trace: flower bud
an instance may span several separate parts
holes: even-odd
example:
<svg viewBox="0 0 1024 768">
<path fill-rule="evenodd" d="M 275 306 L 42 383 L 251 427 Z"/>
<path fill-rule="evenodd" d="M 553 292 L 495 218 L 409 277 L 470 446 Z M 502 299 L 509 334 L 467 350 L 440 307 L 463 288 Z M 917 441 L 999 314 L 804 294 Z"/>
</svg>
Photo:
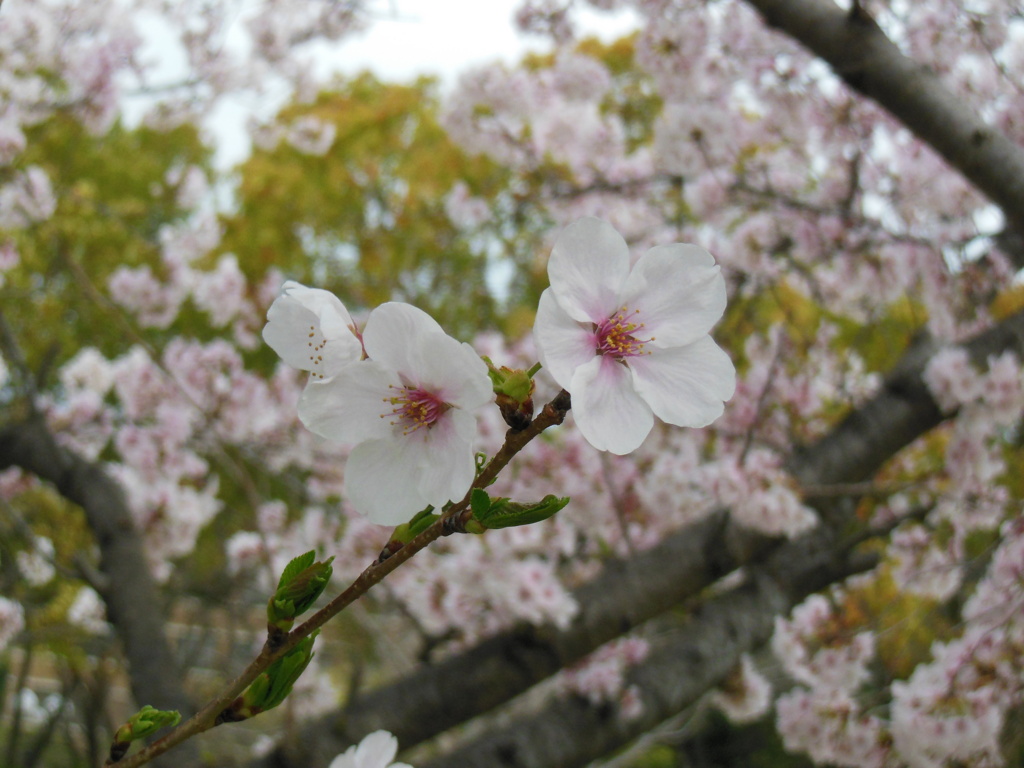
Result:
<svg viewBox="0 0 1024 768">
<path fill-rule="evenodd" d="M 524 430 L 532 420 L 534 407 L 532 397 L 535 385 L 532 377 L 540 368 L 539 363 L 527 371 L 505 367 L 496 368 L 488 358 L 484 357 L 496 396 L 495 400 L 507 424 L 514 430 Z"/>
<path fill-rule="evenodd" d="M 281 704 L 291 691 L 294 684 L 308 665 L 314 655 L 312 649 L 318 631 L 300 641 L 292 651 L 274 662 L 265 672 L 261 673 L 236 700 L 217 717 L 219 723 L 238 722 L 274 708 Z"/>
<path fill-rule="evenodd" d="M 163 728 L 176 726 L 182 717 L 177 710 L 166 711 L 157 709 L 149 705 L 145 705 L 116 730 L 110 747 L 109 762 L 117 762 L 123 758 L 132 742 L 145 737 Z"/>
<path fill-rule="evenodd" d="M 433 512 L 434 508 L 431 506 L 418 513 L 407 523 L 402 524 L 396 527 L 393 532 L 391 537 L 391 541 L 406 544 L 429 527 L 440 518 L 439 514 Z"/>
<path fill-rule="evenodd" d="M 313 550 L 295 558 L 285 567 L 274 595 L 269 600 L 267 609 L 268 619 L 268 630 L 271 636 L 278 638 L 289 631 L 294 623 L 295 618 L 309 609 L 326 588 L 333 571 L 331 564 L 333 557 L 323 562 L 315 562 L 315 554 Z"/>
</svg>

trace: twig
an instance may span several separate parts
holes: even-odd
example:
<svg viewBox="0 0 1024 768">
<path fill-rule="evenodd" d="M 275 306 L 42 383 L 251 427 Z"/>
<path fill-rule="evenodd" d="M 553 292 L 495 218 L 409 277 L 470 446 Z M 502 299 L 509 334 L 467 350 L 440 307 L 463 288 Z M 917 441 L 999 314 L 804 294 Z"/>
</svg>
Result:
<svg viewBox="0 0 1024 768">
<path fill-rule="evenodd" d="M 104 763 L 105 768 L 116 765 L 120 768 L 137 768 L 195 735 L 207 731 L 220 724 L 219 715 L 273 662 L 293 650 L 301 640 L 309 636 L 404 563 L 435 540 L 450 533 L 444 523 L 469 509 L 471 489 L 462 500 L 455 504 L 437 521 L 385 560 L 372 563 L 357 577 L 353 583 L 305 622 L 293 630 L 272 650 L 267 642 L 254 661 L 217 696 L 208 703 L 194 716 L 164 737 L 132 756 L 116 763 Z M 569 394 L 563 389 L 523 431 L 508 430 L 502 447 L 481 472 L 474 484 L 474 488 L 485 488 L 521 449 L 544 430 L 562 422 L 571 405 Z"/>
</svg>

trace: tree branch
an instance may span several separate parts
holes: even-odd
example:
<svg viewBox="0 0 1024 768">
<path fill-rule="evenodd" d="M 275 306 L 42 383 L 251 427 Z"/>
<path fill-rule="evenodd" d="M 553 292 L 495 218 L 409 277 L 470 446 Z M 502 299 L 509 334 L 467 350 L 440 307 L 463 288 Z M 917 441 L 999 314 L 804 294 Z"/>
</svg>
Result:
<svg viewBox="0 0 1024 768">
<path fill-rule="evenodd" d="M 768 25 L 792 37 L 829 64 L 850 87 L 879 104 L 937 152 L 1003 210 L 1009 229 L 1024 237 L 1024 150 L 1000 132 L 980 119 L 978 109 L 965 105 L 964 100 L 947 89 L 933 72 L 903 55 L 862 7 L 855 13 L 846 13 L 830 0 L 746 0 L 758 10 Z M 1024 266 L 1024 252 L 1016 251 L 1009 254 L 1020 266 Z M 1018 239 L 1006 238 L 1003 243 L 1012 246 Z"/>
<path fill-rule="evenodd" d="M 420 768 L 546 768 L 555 764 L 561 768 L 579 768 L 618 749 L 696 702 L 709 690 L 724 680 L 736 665 L 741 654 L 752 651 L 770 638 L 776 618 L 808 595 L 836 581 L 871 567 L 873 560 L 850 556 L 849 549 L 831 526 L 821 526 L 807 536 L 781 546 L 763 565 L 753 570 L 742 585 L 702 604 L 683 622 L 670 621 L 671 630 L 660 626 L 647 659 L 630 673 L 628 683 L 635 685 L 642 704 L 642 713 L 634 719 L 623 719 L 614 706 L 595 706 L 579 696 L 554 699 L 540 711 L 493 730 L 432 761 L 422 764 Z"/>
<path fill-rule="evenodd" d="M 263 768 L 294 768 L 326 765 L 336 754 L 374 730 L 385 729 L 395 734 L 406 749 L 506 702 L 605 643 L 698 594 L 722 576 L 745 564 L 770 561 L 779 573 L 796 546 L 753 535 L 728 523 L 728 513 L 721 511 L 670 536 L 656 546 L 628 560 L 611 560 L 596 578 L 573 592 L 581 613 L 567 630 L 558 632 L 549 627 L 521 627 L 490 638 L 463 653 L 415 671 L 395 682 L 354 698 L 347 707 L 305 726 L 297 739 L 284 743 L 257 764 Z M 816 445 L 795 452 L 787 468 L 802 484 L 816 487 L 864 481 L 900 449 L 942 422 L 944 417 L 925 386 L 922 372 L 939 345 L 924 337 L 910 347 L 876 396 L 852 413 Z M 839 518 L 802 541 L 803 552 L 793 568 L 819 568 L 827 580 L 830 559 L 839 555 L 823 547 L 848 519 L 846 499 L 820 498 L 818 508 Z M 1024 356 L 1024 313 L 1018 313 L 963 345 L 980 365 L 991 355 L 1010 349 Z M 723 652 L 731 668 L 742 649 L 733 654 Z"/>
<path fill-rule="evenodd" d="M 16 466 L 52 484 L 63 497 L 79 505 L 83 510 L 100 550 L 100 569 L 107 578 L 102 596 L 106 604 L 108 617 L 118 633 L 129 666 L 132 692 L 137 704 L 150 704 L 161 709 L 176 709 L 187 715 L 193 710 L 181 684 L 182 676 L 178 670 L 163 630 L 164 618 L 160 613 L 158 591 L 145 560 L 142 540 L 134 525 L 120 486 L 96 464 L 87 461 L 57 443 L 40 415 L 34 415 L 24 421 L 7 425 L 0 429 L 0 470 Z"/>
</svg>

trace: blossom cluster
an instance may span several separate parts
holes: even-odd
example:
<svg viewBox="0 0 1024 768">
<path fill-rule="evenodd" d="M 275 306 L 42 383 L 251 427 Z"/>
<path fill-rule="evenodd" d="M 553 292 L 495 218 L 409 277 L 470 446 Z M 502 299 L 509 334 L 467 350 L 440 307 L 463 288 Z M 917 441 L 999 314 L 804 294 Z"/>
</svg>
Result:
<svg viewBox="0 0 1024 768">
<path fill-rule="evenodd" d="M 669 231 L 714 253 L 745 297 L 781 283 L 859 322 L 879 321 L 908 296 L 925 307 L 928 327 L 943 338 L 958 338 L 988 322 L 985 298 L 1013 275 L 1006 258 L 988 248 L 989 227 L 979 233 L 973 222 L 983 217 L 987 202 L 962 178 L 943 169 L 941 159 L 871 102 L 854 97 L 827 68 L 812 64 L 807 53 L 766 27 L 747 3 L 724 0 L 712 4 L 623 1 L 613 5 L 635 12 L 641 27 L 630 50 L 641 76 L 623 83 L 611 62 L 573 47 L 575 15 L 584 2 L 522 3 L 520 23 L 532 31 L 548 30 L 559 45 L 551 66 L 514 69 L 492 64 L 466 73 L 446 106 L 445 126 L 463 147 L 485 154 L 514 169 L 540 213 L 563 225 L 586 214 L 608 219 L 630 239 L 653 241 Z M 1014 88 L 1004 61 L 1019 61 L 1020 39 L 1006 4 L 986 4 L 985 23 L 964 30 L 957 56 L 940 64 L 955 91 L 991 106 L 993 121 L 1016 136 L 1016 102 L 998 97 L 999 88 Z M 898 40 L 931 41 L 950 32 L 929 33 L 936 19 L 918 6 L 903 13 L 885 5 L 878 20 Z M 609 94 L 623 94 L 631 86 L 656 92 L 664 102 L 651 123 L 635 118 L 646 106 L 624 98 L 627 109 L 609 108 Z M 967 15 L 950 5 L 947 12 L 961 24 Z M 941 205 L 935 198 L 936 184 L 942 184 Z M 983 251 L 986 259 L 963 269 Z M 632 140 L 652 132 L 651 141 Z"/>
<path fill-rule="evenodd" d="M 263 337 L 288 364 L 312 373 L 297 410 L 304 424 L 321 437 L 355 445 L 345 467 L 345 493 L 355 508 L 381 524 L 400 524 L 428 505 L 437 509 L 464 496 L 474 479 L 477 413 L 494 399 L 487 367 L 471 346 L 450 338 L 432 318 L 410 305 L 389 301 L 373 310 L 359 329 L 344 306 L 332 293 L 289 282 L 270 309 Z M 680 245 L 654 247 L 632 265 L 627 243 L 608 223 L 587 217 L 566 228 L 556 241 L 548 265 L 551 287 L 542 295 L 534 332 L 538 355 L 555 382 L 571 394 L 576 423 L 588 443 L 620 455 L 636 450 L 652 430 L 655 417 L 678 426 L 703 427 L 717 419 L 735 389 L 733 363 L 708 334 L 725 308 L 725 283 L 711 255 L 696 246 Z"/>
<path fill-rule="evenodd" d="M 638 637 L 624 637 L 606 644 L 576 664 L 560 672 L 553 682 L 556 689 L 562 694 L 570 693 L 583 697 L 593 705 L 616 704 L 623 719 L 630 720 L 643 714 L 643 704 L 637 686 L 628 684 L 626 678 L 628 671 L 646 658 L 650 649 L 648 641 Z"/>
<path fill-rule="evenodd" d="M 159 229 L 155 262 L 118 268 L 102 287 L 154 344 L 103 354 L 86 348 L 59 369 L 59 385 L 39 403 L 63 444 L 106 467 L 123 484 L 156 574 L 167 579 L 213 516 L 237 506 L 252 514 L 251 529 L 227 539 L 228 572 L 247 590 L 265 589 L 293 553 L 322 547 L 338 554 L 337 578 L 350 579 L 381 550 L 380 522 L 402 522 L 416 509 L 461 498 L 472 479 L 474 453 L 497 451 L 506 429 L 482 376 L 478 353 L 526 369 L 541 358 L 535 399 L 542 403 L 564 386 L 573 394 L 573 417 L 533 446 L 492 486 L 496 495 L 538 499 L 555 485 L 576 502 L 548 523 L 442 542 L 388 579 L 386 597 L 367 601 L 371 615 L 397 606 L 429 647 L 451 652 L 520 621 L 566 627 L 580 610 L 571 589 L 595 574 L 609 554 L 625 557 L 725 505 L 737 523 L 773 535 L 797 536 L 815 521 L 784 461 L 795 445 L 818 438 L 877 387 L 900 339 L 923 326 L 941 340 L 958 342 L 987 324 L 1013 273 L 991 237 L 1002 224 L 978 193 L 876 106 L 858 99 L 807 54 L 771 31 L 741 2 L 590 0 L 592 8 L 631 8 L 642 22 L 637 38 L 608 57 L 570 47 L 579 0 L 526 2 L 518 23 L 562 43 L 550 62 L 517 68 L 495 65 L 467 74 L 445 105 L 445 126 L 463 148 L 498 160 L 512 180 L 496 197 L 456 182 L 443 204 L 452 222 L 486 248 L 512 230 L 531 253 L 554 252 L 536 332 L 510 349 L 494 337 L 474 338 L 472 354 L 417 310 L 387 305 L 353 316 L 331 295 L 287 283 L 265 334 L 286 362 L 309 371 L 310 382 L 282 366 L 268 377 L 258 366 L 260 327 L 285 278 L 271 269 L 260 284 L 246 285 L 245 254 L 222 253 L 220 224 L 203 210 Z M 999 765 L 999 733 L 1021 693 L 1021 537 L 1015 449 L 1023 404 L 1020 362 L 1008 354 L 975 367 L 961 348 L 937 354 L 924 377 L 949 422 L 887 464 L 879 483 L 911 486 L 865 506 L 886 526 L 913 512 L 886 540 L 883 571 L 904 598 L 943 603 L 963 621 L 899 680 L 882 670 L 886 635 L 848 620 L 839 603 L 813 598 L 780 626 L 774 647 L 797 686 L 777 700 L 778 725 L 788 747 L 832 765 Z M 234 29 L 248 31 L 253 58 L 239 68 L 223 38 L 230 17 L 208 3 L 97 2 L 68 14 L 64 3 L 20 3 L 0 15 L 3 109 L 0 118 L 0 280 L 31 270 L 23 236 L 56 215 L 69 195 L 26 137 L 57 111 L 99 135 L 113 123 L 127 87 L 157 86 L 129 7 L 146 6 L 178 30 L 188 72 L 147 106 L 149 127 L 168 127 L 207 111 L 224 92 L 261 87 L 271 71 L 291 77 L 301 107 L 317 86 L 295 54 L 304 44 L 359 28 L 361 3 L 315 3 L 286 11 L 281 2 L 257 2 Z M 1024 47 L 1012 3 L 874 3 L 869 10 L 900 45 L 1014 141 L 1023 139 L 1018 82 Z M 288 112 L 253 138 L 316 156 L 331 152 L 338 131 L 324 118 Z M 577 694 L 632 711 L 617 656 L 571 672 Z M 727 291 L 735 312 L 725 333 L 741 374 L 730 404 L 711 430 L 675 430 L 657 423 L 696 425 L 716 417 L 731 388 L 722 356 L 707 335 Z M 746 663 L 713 702 L 740 720 L 760 711 L 769 695 Z M 169 170 L 162 186 L 184 210 L 199 207 L 217 181 L 187 163 Z M 51 539 L 39 534 L 11 561 L 29 587 L 52 579 Z M 376 734 L 338 760 L 341 765 L 380 768 L 395 758 L 394 744 Z M 106 632 L 95 592 L 81 588 L 66 615 L 87 632 Z M 0 597 L 0 644 L 16 642 L 32 611 Z M 221 341 L 167 337 L 183 309 L 192 307 Z M 690 297 L 690 342 L 663 309 Z M 3 473 L 0 495 L 14 500 L 33 485 L 24 475 Z M 17 699 L 40 724 L 57 705 L 25 692 Z M 452 426 L 436 452 L 424 437 Z M 322 705 L 338 695 L 325 686 L 316 692 Z M 689 377 L 691 362 L 716 375 Z M 692 267 L 694 283 L 678 280 L 684 264 Z"/>
<path fill-rule="evenodd" d="M 1024 601 L 1021 597 L 1024 527 L 1018 517 L 1002 524 L 1002 539 L 984 575 L 964 605 L 958 636 L 932 644 L 928 659 L 916 666 L 908 679 L 879 680 L 877 635 L 844 622 L 834 604 L 819 594 L 811 597 L 795 610 L 789 620 L 778 619 L 771 647 L 789 675 L 799 684 L 776 701 L 777 725 L 788 749 L 806 752 L 817 762 L 853 766 L 889 766 L 895 759 L 910 766 L 942 766 L 954 760 L 974 765 L 1004 765 L 1002 738 L 1007 714 L 1024 693 L 1020 649 L 1024 640 Z M 886 682 L 891 688 L 891 704 L 885 708 L 868 708 L 865 703 L 875 697 L 873 690 Z M 868 576 L 864 584 L 884 576 L 882 571 Z M 842 600 L 842 592 L 834 592 L 834 601 Z"/>
<path fill-rule="evenodd" d="M 777 618 L 772 644 L 773 651 L 791 677 L 802 684 L 781 695 L 775 703 L 777 726 L 787 750 L 805 752 L 816 762 L 850 767 L 887 765 L 890 753 L 885 725 L 877 715 L 866 711 L 856 696 L 869 678 L 869 663 L 874 660 L 876 639 L 873 633 L 845 625 L 834 605 L 823 595 L 813 595 L 794 610 L 790 619 Z M 838 593 L 833 598 L 842 599 Z"/>
</svg>

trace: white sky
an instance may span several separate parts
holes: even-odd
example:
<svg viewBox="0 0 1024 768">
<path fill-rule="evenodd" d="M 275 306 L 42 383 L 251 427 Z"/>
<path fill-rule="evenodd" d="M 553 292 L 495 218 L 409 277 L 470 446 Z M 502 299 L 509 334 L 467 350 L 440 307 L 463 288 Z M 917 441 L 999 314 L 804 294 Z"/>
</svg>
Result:
<svg viewBox="0 0 1024 768">
<path fill-rule="evenodd" d="M 367 67 L 387 79 L 408 79 L 423 72 L 441 75 L 444 82 L 451 83 L 459 72 L 465 68 L 499 59 L 512 64 L 528 50 L 539 51 L 548 49 L 546 41 L 517 34 L 512 20 L 520 0 L 392 0 L 379 7 L 395 9 L 393 17 L 381 16 L 365 34 L 343 41 L 337 59 L 342 71 L 353 72 Z M 578 14 L 581 31 L 609 40 L 622 35 L 636 27 L 635 16 L 628 12 L 600 13 L 583 10 Z"/>
<path fill-rule="evenodd" d="M 380 0 L 378 17 L 365 32 L 345 38 L 324 56 L 321 76 L 336 70 L 349 75 L 368 68 L 384 80 L 409 81 L 421 74 L 437 74 L 446 88 L 455 84 L 459 73 L 470 67 L 498 60 L 513 64 L 528 51 L 545 51 L 551 48 L 545 39 L 517 34 L 512 18 L 520 0 Z M 208 126 L 216 138 L 218 149 L 215 162 L 220 168 L 227 168 L 245 158 L 249 148 L 244 126 L 253 106 L 239 102 L 223 104 L 212 116 Z M 637 17 L 631 12 L 601 13 L 581 9 L 577 16 L 581 33 L 612 41 L 638 27 Z"/>
</svg>

